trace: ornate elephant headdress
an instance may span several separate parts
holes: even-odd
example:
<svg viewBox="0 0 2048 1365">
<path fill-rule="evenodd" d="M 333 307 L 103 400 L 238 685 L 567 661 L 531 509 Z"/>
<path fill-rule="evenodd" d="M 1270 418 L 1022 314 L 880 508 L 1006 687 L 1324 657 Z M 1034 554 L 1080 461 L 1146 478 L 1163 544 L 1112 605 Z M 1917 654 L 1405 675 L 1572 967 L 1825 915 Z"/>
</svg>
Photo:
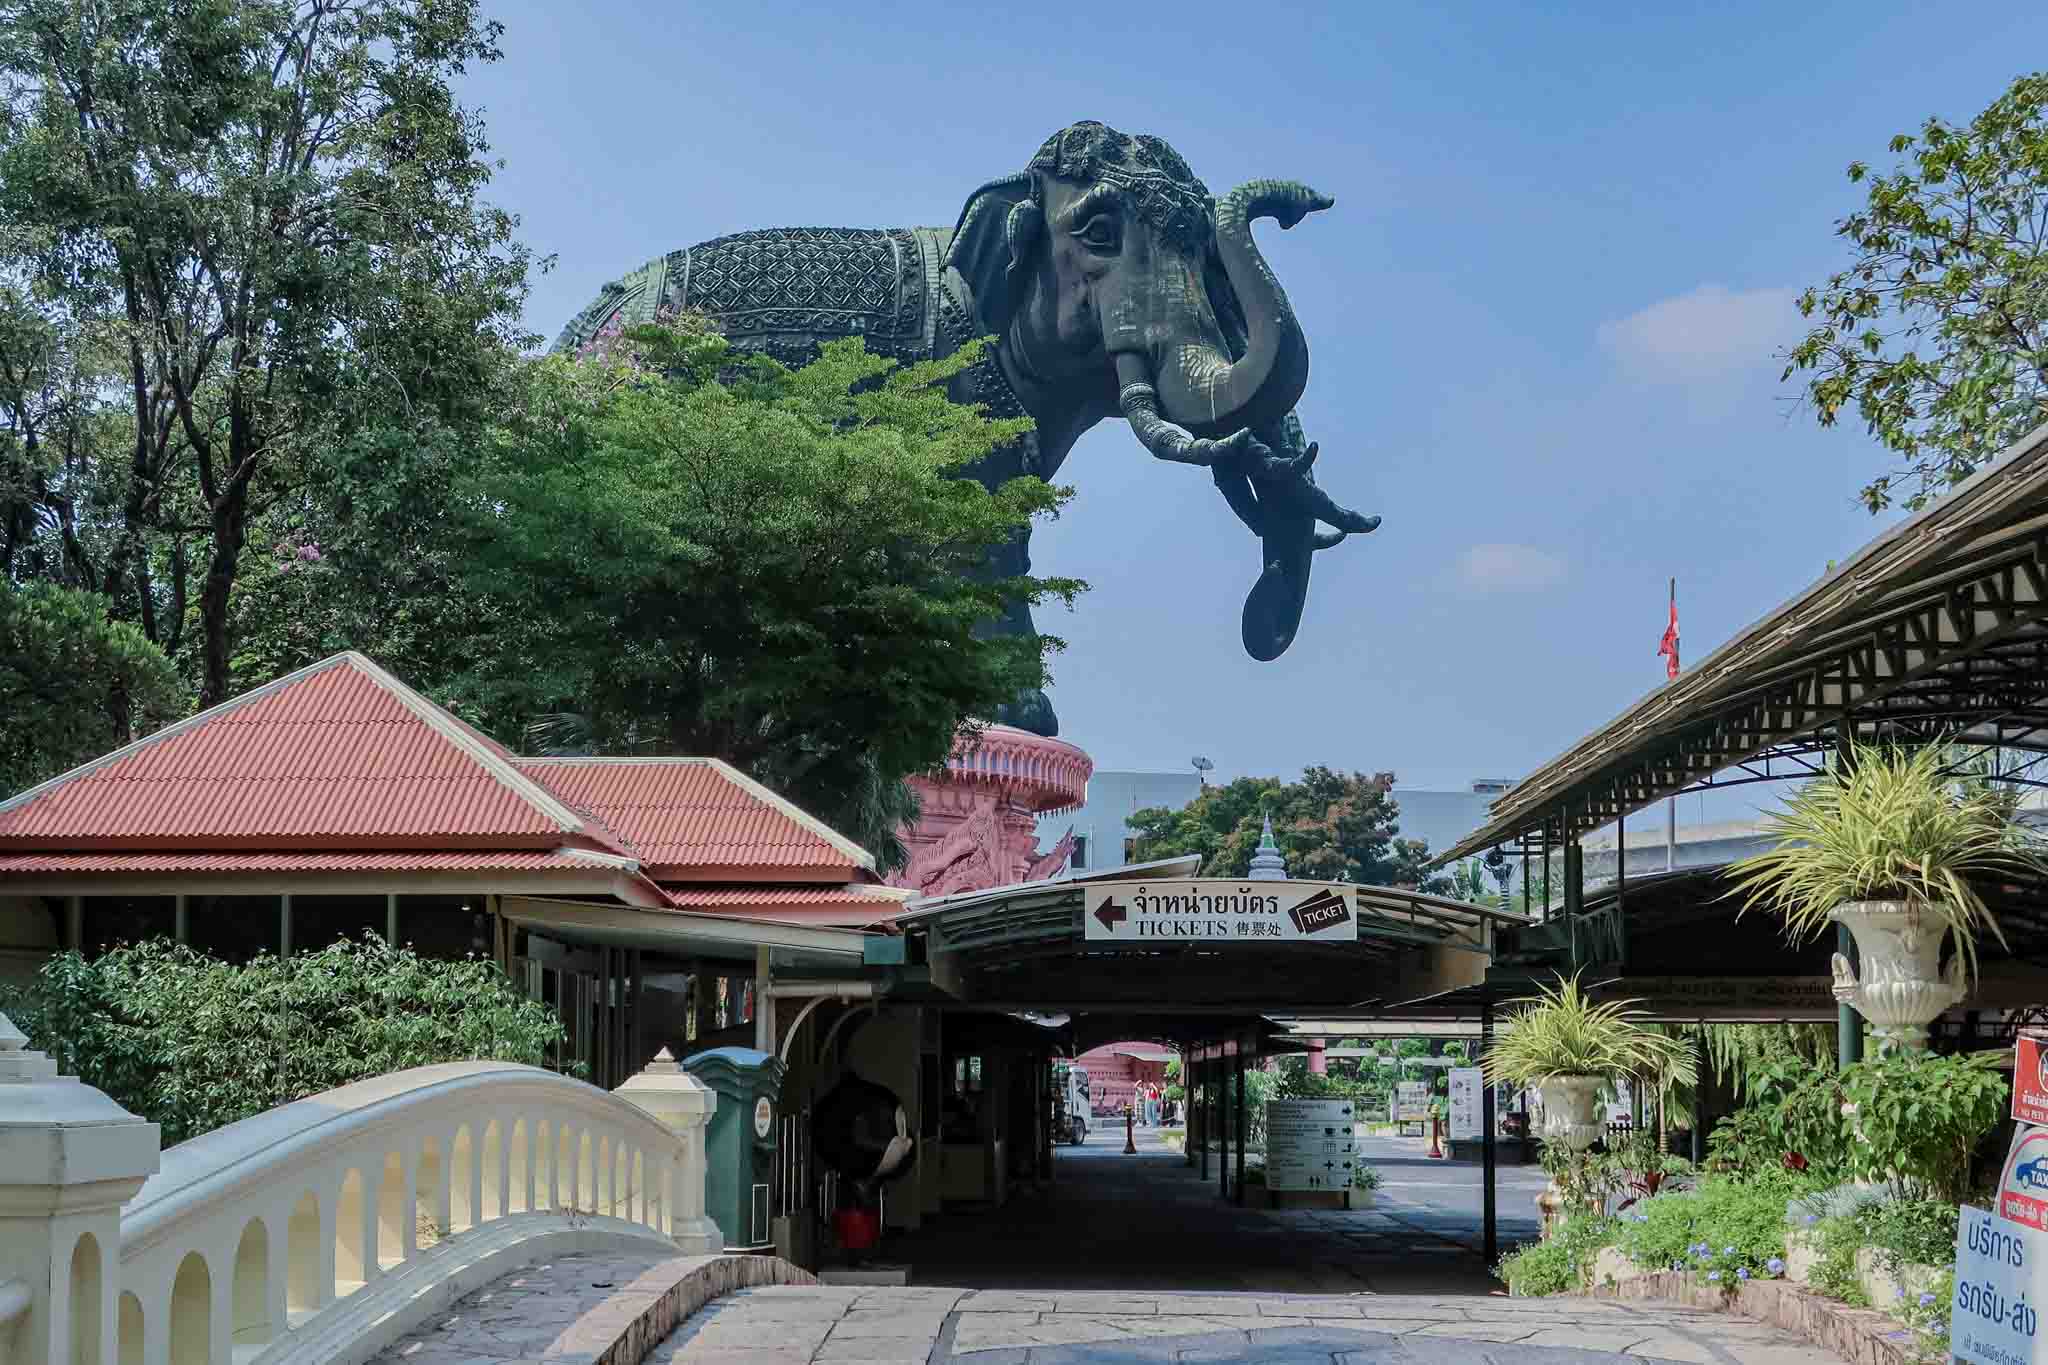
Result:
<svg viewBox="0 0 2048 1365">
<path fill-rule="evenodd" d="M 1128 135 L 1094 120 L 1075 122 L 1047 139 L 1023 172 L 985 184 L 970 197 L 956 226 L 949 258 L 973 292 L 982 327 L 999 333 L 1008 324 L 1021 271 L 1044 226 L 1037 182 L 1041 174 L 1114 185 L 1126 194 L 1136 215 L 1173 241 L 1199 251 L 1213 233 L 1214 204 L 1206 187 L 1165 140 L 1147 135 Z"/>
</svg>

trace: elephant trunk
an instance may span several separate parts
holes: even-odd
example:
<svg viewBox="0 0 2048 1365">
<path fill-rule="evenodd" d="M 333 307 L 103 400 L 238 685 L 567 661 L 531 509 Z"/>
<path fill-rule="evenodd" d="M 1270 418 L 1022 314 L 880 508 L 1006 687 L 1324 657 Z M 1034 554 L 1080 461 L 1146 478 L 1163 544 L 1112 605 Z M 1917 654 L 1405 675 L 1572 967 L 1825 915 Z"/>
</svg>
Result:
<svg viewBox="0 0 2048 1365">
<path fill-rule="evenodd" d="M 1229 433 L 1244 429 L 1270 429 L 1295 408 L 1307 384 L 1309 351 L 1288 299 L 1252 237 L 1250 224 L 1260 217 L 1272 217 L 1289 229 L 1310 212 L 1332 207 L 1334 200 L 1297 182 L 1262 180 L 1239 186 L 1216 204 L 1216 250 L 1246 322 L 1246 350 L 1235 362 L 1208 337 L 1183 333 L 1172 337 L 1166 352 L 1156 357 L 1156 386 L 1165 417 L 1200 433 Z"/>
</svg>

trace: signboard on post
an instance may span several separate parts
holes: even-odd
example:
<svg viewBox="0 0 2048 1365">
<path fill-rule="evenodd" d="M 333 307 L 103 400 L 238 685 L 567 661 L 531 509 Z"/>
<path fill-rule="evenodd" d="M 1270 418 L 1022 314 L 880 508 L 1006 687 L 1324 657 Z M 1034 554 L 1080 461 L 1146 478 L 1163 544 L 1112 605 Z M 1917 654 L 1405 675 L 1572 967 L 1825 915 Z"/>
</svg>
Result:
<svg viewBox="0 0 2048 1365">
<path fill-rule="evenodd" d="M 1093 884 L 1083 887 L 1083 923 L 1085 941 L 1140 942 L 1153 946 L 1178 942 L 1208 945 L 1289 942 L 1355 942 L 1357 938 L 1356 886 L 1292 881 L 1168 880 Z"/>
<path fill-rule="evenodd" d="M 1351 1100 L 1279 1099 L 1266 1104 L 1266 1185 L 1271 1190 L 1339 1190 L 1350 1187 L 1357 1164 L 1356 1107 Z"/>
<path fill-rule="evenodd" d="M 1429 1084 L 1424 1081 L 1401 1081 L 1396 1084 L 1396 1121 L 1404 1123 L 1425 1122 L 1429 1117 Z"/>
<path fill-rule="evenodd" d="M 1483 1074 L 1480 1068 L 1453 1068 L 1449 1072 L 1449 1136 L 1452 1141 L 1477 1140 L 1484 1138 L 1483 1119 Z"/>
<path fill-rule="evenodd" d="M 2040 1037 L 2021 1036 L 2017 1041 L 2011 1103 L 2011 1116 L 2019 1123 L 2033 1125 L 2048 1125 L 2048 1070 L 2048 1048 Z"/>
<path fill-rule="evenodd" d="M 2048 1233 L 2018 1225 L 1987 1210 L 1964 1206 L 1959 1214 L 1949 1350 L 1955 1359 L 1977 1365 L 2035 1365 L 2048 1360 L 2048 1351 L 2039 1335 L 2039 1304 L 2048 1290 Z"/>
<path fill-rule="evenodd" d="M 2048 1230 L 2048 1129 L 2022 1125 L 2012 1141 L 2001 1175 L 1997 1196 L 1996 1212 L 2002 1219 L 2038 1230 Z"/>
</svg>

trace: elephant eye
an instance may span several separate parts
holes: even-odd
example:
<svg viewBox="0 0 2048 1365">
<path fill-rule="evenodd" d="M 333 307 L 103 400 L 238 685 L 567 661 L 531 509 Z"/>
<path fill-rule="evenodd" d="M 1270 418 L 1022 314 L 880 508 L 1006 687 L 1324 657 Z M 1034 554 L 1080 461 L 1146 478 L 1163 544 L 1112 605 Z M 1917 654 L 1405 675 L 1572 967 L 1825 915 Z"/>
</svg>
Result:
<svg viewBox="0 0 2048 1365">
<path fill-rule="evenodd" d="M 1097 251 L 1114 251 L 1120 243 L 1120 223 L 1114 216 L 1107 214 L 1096 214 L 1074 235 L 1084 244 Z"/>
</svg>

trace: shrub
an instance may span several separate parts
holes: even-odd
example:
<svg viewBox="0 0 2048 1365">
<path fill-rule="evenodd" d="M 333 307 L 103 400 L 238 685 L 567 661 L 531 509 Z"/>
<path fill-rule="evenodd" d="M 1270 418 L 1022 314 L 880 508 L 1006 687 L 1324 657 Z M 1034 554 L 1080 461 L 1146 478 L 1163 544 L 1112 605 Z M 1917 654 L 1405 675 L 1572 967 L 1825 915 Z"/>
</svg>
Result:
<svg viewBox="0 0 2048 1365">
<path fill-rule="evenodd" d="M 1600 1249 L 1613 1240 L 1614 1222 L 1607 1217 L 1588 1213 L 1568 1218 L 1548 1240 L 1525 1246 L 1503 1258 L 1495 1272 L 1516 1295 L 1539 1296 L 1560 1293 L 1587 1286 L 1590 1280 L 1593 1263 Z"/>
<path fill-rule="evenodd" d="M 1709 1176 L 1693 1191 L 1661 1194 L 1642 1203 L 1619 1223 L 1618 1247 L 1645 1269 L 1695 1270 L 1706 1281 L 1730 1287 L 1745 1278 L 1770 1278 L 1782 1273 L 1785 1251 L 1787 1199 L 1806 1188 L 1802 1179 L 1782 1173 L 1752 1177 Z"/>
<path fill-rule="evenodd" d="M 1756 1071 L 1749 1079 L 1746 1104 L 1719 1122 L 1710 1136 L 1708 1168 L 1727 1173 L 1779 1172 L 1789 1168 L 1821 1177 L 1846 1170 L 1850 1137 L 1841 1116 L 1842 1079 L 1836 1072 L 1795 1057 L 1789 1057 Z"/>
<path fill-rule="evenodd" d="M 430 1063 L 486 1058 L 538 1065 L 565 1030 L 550 1006 L 522 997 L 493 961 L 435 961 L 371 938 L 280 959 L 266 954 L 238 967 L 163 940 L 118 948 L 89 962 L 73 951 L 47 961 L 33 987 L 5 1006 L 35 1046 L 130 1110 L 161 1125 L 166 1146 L 294 1100 L 361 1079 Z"/>
<path fill-rule="evenodd" d="M 1942 1201 L 1953 1207 L 1970 1195 L 1972 1157 L 1977 1146 L 2001 1121 L 2007 1112 L 2008 1083 L 1999 1071 L 2006 1054 L 1994 1053 L 1934 1057 L 1924 1053 L 1892 1053 L 1854 1065 L 1842 1074 L 1843 1096 L 1856 1106 L 1852 1124 L 1863 1140 L 1846 1145 L 1854 1172 L 1865 1179 L 1898 1181 L 1906 1194 Z"/>
</svg>

